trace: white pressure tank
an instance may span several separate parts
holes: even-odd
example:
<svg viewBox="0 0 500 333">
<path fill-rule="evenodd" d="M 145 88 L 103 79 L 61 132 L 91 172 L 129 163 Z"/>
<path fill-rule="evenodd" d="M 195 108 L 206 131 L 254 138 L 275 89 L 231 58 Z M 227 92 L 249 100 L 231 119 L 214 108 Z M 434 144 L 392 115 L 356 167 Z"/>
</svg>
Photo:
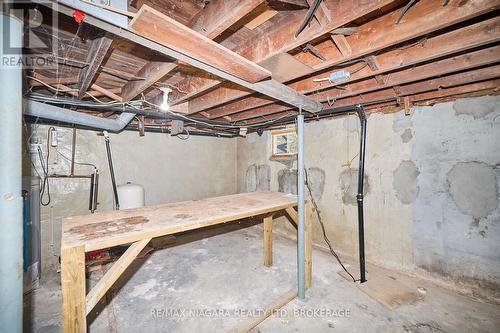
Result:
<svg viewBox="0 0 500 333">
<path fill-rule="evenodd" d="M 145 204 L 145 192 L 143 186 L 138 184 L 135 184 L 131 182 L 127 182 L 126 184 L 119 185 L 117 189 L 118 190 L 118 194 L 120 209 L 125 209 L 143 207 Z"/>
</svg>

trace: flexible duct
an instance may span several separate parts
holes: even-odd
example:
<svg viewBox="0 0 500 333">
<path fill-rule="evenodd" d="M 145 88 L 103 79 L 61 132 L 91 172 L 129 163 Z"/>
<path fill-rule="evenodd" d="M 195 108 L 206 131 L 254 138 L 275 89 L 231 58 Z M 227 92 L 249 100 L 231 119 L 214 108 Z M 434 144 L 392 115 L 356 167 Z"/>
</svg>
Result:
<svg viewBox="0 0 500 333">
<path fill-rule="evenodd" d="M 24 100 L 24 113 L 25 115 L 58 121 L 66 123 L 80 125 L 102 130 L 106 130 L 112 132 L 119 132 L 125 128 L 135 115 L 131 113 L 122 113 L 115 119 L 108 119 L 94 116 L 51 105 L 30 100 Z"/>
</svg>

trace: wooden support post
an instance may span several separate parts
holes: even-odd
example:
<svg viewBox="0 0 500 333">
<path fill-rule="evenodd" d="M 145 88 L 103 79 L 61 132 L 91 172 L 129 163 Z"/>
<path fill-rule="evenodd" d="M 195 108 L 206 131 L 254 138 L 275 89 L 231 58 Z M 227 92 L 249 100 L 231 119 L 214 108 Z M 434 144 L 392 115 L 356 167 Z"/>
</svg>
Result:
<svg viewBox="0 0 500 333">
<path fill-rule="evenodd" d="M 273 218 L 272 216 L 268 216 L 264 218 L 264 264 L 267 268 L 268 267 L 272 266 L 272 224 Z"/>
<path fill-rule="evenodd" d="M 85 278 L 85 255 L 84 244 L 76 247 L 66 248 L 61 248 L 61 276 L 62 298 L 62 316 L 63 332 L 69 333 L 82 332 L 86 332 L 85 294 L 86 293 Z"/>
<path fill-rule="evenodd" d="M 305 264 L 305 284 L 306 288 L 310 288 L 312 284 L 312 207 L 310 199 L 305 205 Z"/>
<path fill-rule="evenodd" d="M 86 314 L 89 314 L 94 307 L 121 275 L 137 256 L 140 252 L 149 242 L 151 238 L 141 240 L 133 243 L 113 265 L 106 273 L 102 279 L 95 285 L 86 297 Z"/>
</svg>

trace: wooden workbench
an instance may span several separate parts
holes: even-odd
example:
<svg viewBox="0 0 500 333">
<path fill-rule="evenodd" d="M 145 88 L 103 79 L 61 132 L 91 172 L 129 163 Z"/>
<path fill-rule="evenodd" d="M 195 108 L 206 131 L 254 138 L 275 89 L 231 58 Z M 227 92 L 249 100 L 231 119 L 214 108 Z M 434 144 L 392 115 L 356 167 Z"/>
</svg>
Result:
<svg viewBox="0 0 500 333">
<path fill-rule="evenodd" d="M 253 216 L 262 216 L 264 224 L 264 265 L 272 266 L 272 215 L 279 211 L 285 211 L 293 224 L 297 224 L 297 213 L 294 208 L 297 204 L 297 196 L 275 192 L 253 192 L 205 199 L 151 206 L 140 208 L 106 212 L 68 218 L 63 221 L 62 232 L 61 262 L 62 306 L 63 332 L 86 332 L 86 317 L 107 291 L 152 238 L 223 223 Z M 131 244 L 127 250 L 113 265 L 87 295 L 85 283 L 85 252 L 101 249 L 124 244 Z M 312 253 L 311 242 L 311 206 L 306 202 L 305 242 L 306 288 L 311 284 Z"/>
</svg>

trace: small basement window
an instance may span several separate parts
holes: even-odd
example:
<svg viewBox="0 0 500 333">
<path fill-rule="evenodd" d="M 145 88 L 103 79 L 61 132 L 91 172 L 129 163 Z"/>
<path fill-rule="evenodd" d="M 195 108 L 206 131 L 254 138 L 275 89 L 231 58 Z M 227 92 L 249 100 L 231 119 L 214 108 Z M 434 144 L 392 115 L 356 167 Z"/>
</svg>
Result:
<svg viewBox="0 0 500 333">
<path fill-rule="evenodd" d="M 287 128 L 289 129 L 277 130 L 271 132 L 272 138 L 272 158 L 289 157 L 294 157 L 297 152 L 297 136 L 295 128 Z"/>
</svg>

